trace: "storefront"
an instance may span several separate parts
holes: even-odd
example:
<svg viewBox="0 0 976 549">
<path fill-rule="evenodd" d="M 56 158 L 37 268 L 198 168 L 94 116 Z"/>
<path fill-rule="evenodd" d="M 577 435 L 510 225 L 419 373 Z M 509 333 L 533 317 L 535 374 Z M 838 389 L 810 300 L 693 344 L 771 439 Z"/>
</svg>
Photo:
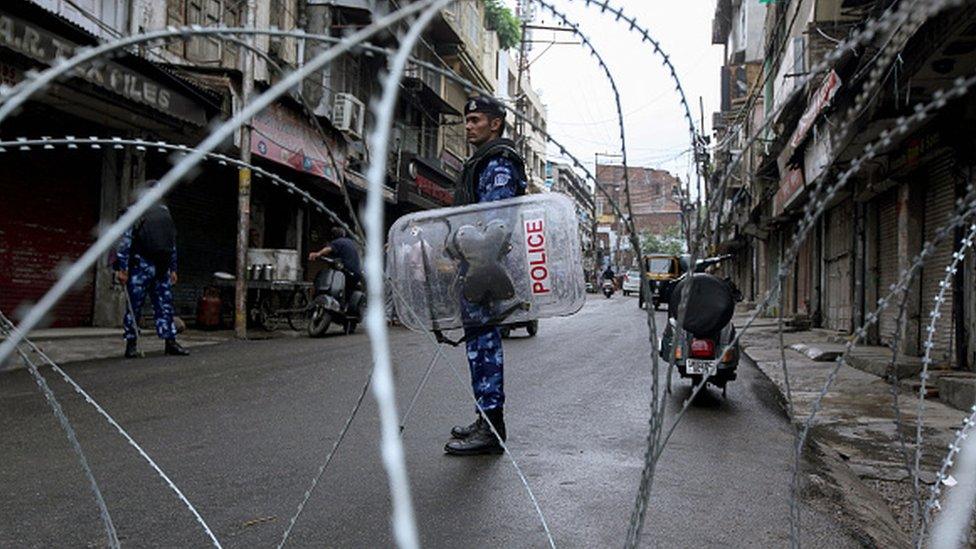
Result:
<svg viewBox="0 0 976 549">
<path fill-rule="evenodd" d="M 0 159 L 0 197 L 0 288 L 0 309 L 10 313 L 37 300 L 53 285 L 62 263 L 76 260 L 93 243 L 96 226 L 114 220 L 128 203 L 131 189 L 145 178 L 144 166 L 126 145 L 60 145 L 9 148 Z M 203 128 L 214 109 L 210 95 L 139 57 L 123 55 L 76 72 L 53 85 L 27 103 L 16 116 L 3 121 L 4 139 L 78 136 L 82 139 L 135 135 L 148 139 L 174 140 Z M 96 43 L 94 37 L 74 25 L 33 5 L 5 5 L 0 15 L 0 83 L 11 86 L 22 80 L 27 70 L 42 70 L 86 44 Z M 114 287 L 107 255 L 62 299 L 51 316 L 52 326 L 118 325 L 122 309 L 121 293 Z"/>
</svg>

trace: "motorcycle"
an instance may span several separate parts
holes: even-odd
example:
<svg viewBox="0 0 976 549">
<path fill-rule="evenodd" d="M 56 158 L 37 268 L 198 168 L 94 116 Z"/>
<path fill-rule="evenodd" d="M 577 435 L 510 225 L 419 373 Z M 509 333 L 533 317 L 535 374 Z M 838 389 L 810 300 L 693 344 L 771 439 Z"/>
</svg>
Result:
<svg viewBox="0 0 976 549">
<path fill-rule="evenodd" d="M 615 291 L 615 286 L 612 280 L 606 278 L 602 283 L 601 288 L 604 295 L 608 300 L 612 296 Z"/>
<path fill-rule="evenodd" d="M 347 288 L 348 274 L 339 261 L 324 257 L 319 259 L 326 262 L 328 266 L 320 271 L 315 277 L 313 298 L 309 306 L 309 318 L 307 330 L 310 337 L 320 337 L 324 335 L 332 322 L 342 324 L 345 334 L 352 334 L 364 317 L 366 304 L 366 297 L 362 287 Z"/>
<path fill-rule="evenodd" d="M 742 296 L 729 279 L 722 279 L 706 273 L 696 273 L 692 275 L 685 275 L 675 284 L 669 304 L 668 321 L 661 339 L 659 356 L 666 361 L 673 360 L 681 378 L 690 379 L 693 387 L 705 382 L 721 388 L 725 397 L 727 383 L 736 379 L 740 353 L 739 343 L 732 344 L 736 335 L 735 329 L 731 322 L 734 311 L 735 303 L 742 300 Z M 677 316 L 682 296 L 685 292 L 689 293 L 684 321 L 680 325 Z"/>
</svg>

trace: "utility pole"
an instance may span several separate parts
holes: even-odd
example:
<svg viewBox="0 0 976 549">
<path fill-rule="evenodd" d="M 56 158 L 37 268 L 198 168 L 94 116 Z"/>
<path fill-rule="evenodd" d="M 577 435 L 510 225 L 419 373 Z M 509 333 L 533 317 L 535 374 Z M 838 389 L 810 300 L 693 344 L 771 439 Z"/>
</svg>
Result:
<svg viewBox="0 0 976 549">
<path fill-rule="evenodd" d="M 596 239 L 598 222 L 596 216 L 596 203 L 600 188 L 600 184 L 598 178 L 598 166 L 599 168 L 598 158 L 601 156 L 609 158 L 622 158 L 623 154 L 606 153 L 594 152 L 594 171 L 593 173 L 595 185 L 594 190 L 594 206 L 593 227 L 594 243 Z M 619 244 L 620 240 L 619 221 L 614 224 L 617 231 L 617 240 L 616 244 L 617 252 L 614 259 L 619 259 Z M 595 270 L 603 266 L 596 266 L 596 255 L 594 259 L 595 265 Z"/>
<path fill-rule="evenodd" d="M 527 31 L 529 15 L 527 2 L 520 1 L 518 4 L 518 15 L 521 20 L 521 35 L 519 48 L 518 65 L 516 84 L 516 111 L 525 115 L 526 94 L 523 91 L 523 76 L 527 70 L 528 66 L 527 55 Z M 519 152 L 524 159 L 528 156 L 528 150 L 527 141 L 525 138 L 525 124 L 524 119 L 520 117 L 516 117 L 515 124 L 515 131 L 514 140 L 519 148 Z"/>
<path fill-rule="evenodd" d="M 235 309 L 234 322 L 235 336 L 240 339 L 245 339 L 247 334 L 246 295 L 247 255 L 249 244 L 250 218 L 251 170 L 247 167 L 240 167 L 238 176 L 238 226 L 236 256 Z M 254 51 L 249 48 L 240 48 L 242 68 L 241 103 L 242 108 L 249 103 L 253 92 L 255 65 Z M 247 165 L 251 163 L 251 124 L 249 120 L 239 128 L 240 160 Z M 246 28 L 256 28 L 256 0 L 247 0 Z M 254 35 L 247 37 L 249 44 L 254 47 Z"/>
</svg>

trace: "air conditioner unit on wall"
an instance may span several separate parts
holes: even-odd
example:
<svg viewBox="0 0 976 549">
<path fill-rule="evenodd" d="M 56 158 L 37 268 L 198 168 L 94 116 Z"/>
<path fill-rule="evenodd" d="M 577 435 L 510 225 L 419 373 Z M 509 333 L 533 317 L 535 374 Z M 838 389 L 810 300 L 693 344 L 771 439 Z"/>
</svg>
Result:
<svg viewBox="0 0 976 549">
<path fill-rule="evenodd" d="M 365 109 L 364 104 L 353 95 L 348 93 L 337 93 L 334 100 L 332 120 L 337 129 L 357 139 L 361 139 L 363 134 L 364 125 Z"/>
</svg>

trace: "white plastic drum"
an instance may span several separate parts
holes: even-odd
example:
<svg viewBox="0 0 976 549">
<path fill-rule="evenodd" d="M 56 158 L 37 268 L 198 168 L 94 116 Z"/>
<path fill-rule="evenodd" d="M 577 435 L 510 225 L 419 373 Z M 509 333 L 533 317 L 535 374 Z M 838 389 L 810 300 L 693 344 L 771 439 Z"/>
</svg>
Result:
<svg viewBox="0 0 976 549">
<path fill-rule="evenodd" d="M 546 193 L 487 203 L 417 212 L 398 219 L 388 232 L 387 281 L 392 284 L 398 319 L 411 329 L 453 330 L 467 326 L 515 323 L 549 317 L 570 315 L 578 311 L 585 303 L 585 289 L 577 215 L 573 204 L 566 196 L 556 193 Z"/>
</svg>

